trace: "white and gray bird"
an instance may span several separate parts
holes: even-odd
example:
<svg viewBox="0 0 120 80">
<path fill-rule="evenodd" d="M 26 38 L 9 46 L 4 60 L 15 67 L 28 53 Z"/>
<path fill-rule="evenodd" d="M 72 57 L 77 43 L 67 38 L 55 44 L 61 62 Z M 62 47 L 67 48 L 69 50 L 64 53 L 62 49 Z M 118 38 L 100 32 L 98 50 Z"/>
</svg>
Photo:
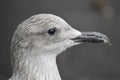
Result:
<svg viewBox="0 0 120 80">
<path fill-rule="evenodd" d="M 51 14 L 37 14 L 24 21 L 19 25 L 18 26 L 13 36 L 13 38 L 11 44 L 12 62 L 13 73 L 11 78 L 8 80 L 61 80 L 57 66 L 56 61 L 57 54 L 58 55 L 67 49 L 75 45 L 81 44 L 83 42 L 102 43 L 109 43 L 109 40 L 107 36 L 101 33 L 97 32 L 81 32 L 73 28 L 65 21 L 61 18 L 55 15 Z"/>
</svg>

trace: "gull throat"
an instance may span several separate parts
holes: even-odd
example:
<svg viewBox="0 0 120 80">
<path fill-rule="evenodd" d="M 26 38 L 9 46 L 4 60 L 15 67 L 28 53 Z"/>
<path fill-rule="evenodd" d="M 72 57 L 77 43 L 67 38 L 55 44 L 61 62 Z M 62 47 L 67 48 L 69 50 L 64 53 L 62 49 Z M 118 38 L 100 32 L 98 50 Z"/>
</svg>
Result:
<svg viewBox="0 0 120 80">
<path fill-rule="evenodd" d="M 15 64 L 20 66 L 15 66 L 14 68 L 13 75 L 10 80 L 61 80 L 61 78 L 57 67 L 56 60 L 56 55 L 41 55 L 39 56 L 34 58 L 33 56 L 33 58 L 29 58 L 23 59 L 16 63 L 18 64 Z"/>
</svg>

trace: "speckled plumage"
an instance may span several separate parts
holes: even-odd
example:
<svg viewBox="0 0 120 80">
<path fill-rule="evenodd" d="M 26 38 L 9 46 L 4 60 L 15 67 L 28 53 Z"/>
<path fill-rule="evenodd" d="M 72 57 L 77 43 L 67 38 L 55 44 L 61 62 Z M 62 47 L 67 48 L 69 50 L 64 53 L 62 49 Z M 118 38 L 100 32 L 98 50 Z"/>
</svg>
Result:
<svg viewBox="0 0 120 80">
<path fill-rule="evenodd" d="M 68 48 L 81 43 L 82 42 L 88 42 L 99 43 L 103 42 L 105 43 L 109 43 L 107 36 L 97 32 L 91 32 L 83 33 L 83 34 L 77 30 L 73 28 L 65 21 L 61 18 L 57 16 L 50 14 L 39 14 L 31 17 L 19 24 L 13 36 L 13 38 L 11 44 L 12 63 L 13 73 L 12 77 L 8 80 L 61 80 L 58 69 L 57 70 L 56 59 L 57 55 L 58 55 Z M 49 34 L 48 30 L 55 28 L 55 33 L 53 34 Z"/>
<path fill-rule="evenodd" d="M 71 38 L 80 35 L 80 32 L 74 29 L 62 19 L 60 17 L 50 14 L 37 14 L 39 15 L 35 15 L 24 21 L 19 25 L 18 26 L 14 34 L 11 45 L 12 57 L 12 58 L 13 76 L 8 80 L 61 80 L 56 64 L 56 56 L 66 49 L 74 45 L 73 41 L 69 40 Z M 46 32 L 53 27 L 57 27 L 57 30 L 55 35 L 50 35 Z"/>
</svg>

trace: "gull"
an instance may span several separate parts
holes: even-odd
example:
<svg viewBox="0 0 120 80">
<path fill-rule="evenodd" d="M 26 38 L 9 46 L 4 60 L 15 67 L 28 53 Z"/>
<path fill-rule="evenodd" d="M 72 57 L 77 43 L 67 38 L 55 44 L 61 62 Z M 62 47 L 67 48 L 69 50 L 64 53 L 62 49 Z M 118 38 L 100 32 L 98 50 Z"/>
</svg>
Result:
<svg viewBox="0 0 120 80">
<path fill-rule="evenodd" d="M 56 59 L 57 55 L 61 54 L 62 52 L 66 50 L 66 49 L 79 44 L 88 42 L 95 43 L 109 43 L 109 40 L 107 36 L 101 33 L 97 32 L 81 32 L 77 30 L 72 27 L 64 20 L 58 16 L 51 14 L 36 14 L 38 15 L 33 15 L 33 16 L 24 21 L 20 24 L 18 26 L 14 33 L 11 43 L 11 56 L 12 62 L 11 60 L 13 72 L 11 78 L 8 80 L 61 80 L 61 79 L 57 66 Z"/>
</svg>

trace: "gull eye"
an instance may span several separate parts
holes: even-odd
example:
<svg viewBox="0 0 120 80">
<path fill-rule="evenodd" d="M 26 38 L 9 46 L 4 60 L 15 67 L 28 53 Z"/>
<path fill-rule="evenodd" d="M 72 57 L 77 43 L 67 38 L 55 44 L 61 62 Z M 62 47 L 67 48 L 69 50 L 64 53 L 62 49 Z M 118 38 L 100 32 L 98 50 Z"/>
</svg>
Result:
<svg viewBox="0 0 120 80">
<path fill-rule="evenodd" d="M 52 28 L 48 30 L 48 34 L 53 35 L 54 35 L 55 31 L 56 33 L 56 28 Z"/>
</svg>

